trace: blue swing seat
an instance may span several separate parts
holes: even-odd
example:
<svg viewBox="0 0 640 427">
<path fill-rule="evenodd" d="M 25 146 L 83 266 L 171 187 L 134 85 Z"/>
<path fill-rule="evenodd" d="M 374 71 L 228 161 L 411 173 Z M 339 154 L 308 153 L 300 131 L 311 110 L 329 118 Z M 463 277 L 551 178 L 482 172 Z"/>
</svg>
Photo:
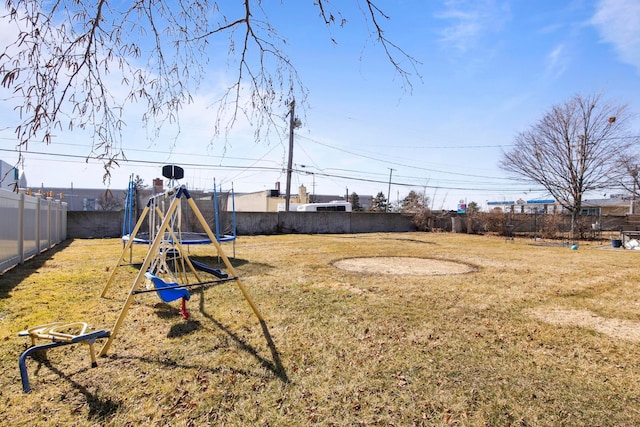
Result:
<svg viewBox="0 0 640 427">
<path fill-rule="evenodd" d="M 154 287 L 162 301 L 169 303 L 181 298 L 185 300 L 190 300 L 190 294 L 188 290 L 184 287 L 174 288 L 180 284 L 176 283 L 167 283 L 162 279 L 156 276 L 150 272 L 146 272 L 144 276 L 153 281 Z M 162 289 L 169 287 L 171 289 Z"/>
</svg>

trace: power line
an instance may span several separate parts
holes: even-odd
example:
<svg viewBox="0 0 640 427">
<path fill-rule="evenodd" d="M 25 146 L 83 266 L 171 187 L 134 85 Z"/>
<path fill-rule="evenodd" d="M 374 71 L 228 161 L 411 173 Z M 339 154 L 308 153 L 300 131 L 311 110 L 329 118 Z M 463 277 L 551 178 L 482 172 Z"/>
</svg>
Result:
<svg viewBox="0 0 640 427">
<path fill-rule="evenodd" d="M 198 154 L 174 151 L 166 151 L 151 149 L 143 149 L 130 147 L 122 150 L 128 152 L 138 152 L 146 154 L 152 153 L 155 154 L 163 154 L 185 156 L 201 158 L 210 158 L 224 160 L 240 160 L 255 161 L 256 159 L 252 158 L 238 157 L 234 157 L 223 155 L 215 155 L 198 153 Z M 79 144 L 56 142 L 55 145 L 57 146 L 80 147 L 85 148 L 88 146 L 84 144 Z M 265 155 L 273 151 L 278 146 L 274 144 Z M 31 150 L 23 150 L 22 152 L 26 154 L 35 152 Z M 19 152 L 18 148 L 12 150 L 4 149 L 1 151 L 10 151 Z M 0 137 L 0 140 L 9 140 L 12 138 L 4 138 Z M 30 146 L 37 145 L 30 142 Z"/>
<path fill-rule="evenodd" d="M 325 143 L 304 135 L 297 135 L 299 139 L 303 139 L 331 149 L 347 153 L 351 155 L 388 164 L 434 173 L 445 174 L 456 176 L 472 178 L 479 178 L 485 180 L 495 180 L 499 182 L 494 185 L 510 185 L 512 181 L 508 178 L 465 173 L 439 169 L 421 167 L 395 161 L 391 161 L 387 158 L 383 159 L 369 155 L 348 150 Z M 240 157 L 217 156 L 205 154 L 198 154 L 170 151 L 161 151 L 131 148 L 126 148 L 126 152 L 159 153 L 187 156 L 193 156 L 209 158 L 233 160 L 245 160 L 255 162 L 263 161 L 276 163 L 272 160 L 264 160 L 264 157 L 273 151 L 278 146 L 276 144 L 259 159 Z M 310 161 L 320 169 L 300 143 L 299 148 L 306 154 Z M 402 148 L 452 148 L 450 147 L 438 147 L 408 146 Z M 439 182 L 450 182 L 464 184 L 464 181 L 439 179 Z M 59 145 L 84 147 L 82 144 L 59 143 Z M 406 178 L 413 179 L 424 180 L 424 176 L 418 177 L 405 176 Z M 485 145 L 484 147 L 501 147 L 504 145 Z M 242 169 L 242 166 L 226 166 L 230 168 Z M 466 148 L 475 146 L 458 146 L 454 148 Z M 197 168 L 199 164 L 194 164 L 185 163 L 185 165 L 192 165 Z M 221 163 L 216 166 L 220 168 L 226 168 Z M 151 164 L 161 164 L 167 162 L 157 162 Z M 242 171 L 234 177 L 234 179 L 241 175 Z M 367 173 L 362 171 L 352 171 L 358 173 Z M 77 156 L 80 158 L 85 158 L 85 156 Z M 207 165 L 204 167 L 210 167 L 214 165 Z M 9 140 L 11 138 L 0 138 Z M 37 152 L 30 151 L 32 154 Z M 634 137 L 625 137 L 628 138 L 636 138 Z"/>
<path fill-rule="evenodd" d="M 497 189 L 453 186 L 433 185 L 425 185 L 421 183 L 412 183 L 408 182 L 394 181 L 391 185 L 410 188 L 416 187 L 433 189 L 437 189 L 461 191 L 469 191 L 521 193 L 530 190 L 526 187 L 523 189 Z M 278 167 L 235 165 L 209 165 L 201 163 L 184 163 L 183 161 L 182 165 L 194 168 L 203 169 L 236 170 L 249 171 L 278 172 L 282 172 L 282 167 Z M 338 179 L 363 183 L 388 184 L 388 180 L 367 178 L 342 174 L 337 174 L 322 172 L 313 172 L 316 177 L 325 177 L 333 180 Z M 89 156 L 57 153 L 34 151 L 30 151 L 27 153 L 57 158 L 56 161 L 72 161 L 85 163 L 90 160 L 98 162 L 100 159 L 96 156 Z M 136 164 L 148 166 L 160 166 L 166 163 L 152 160 L 130 159 L 126 159 L 119 162 L 125 164 Z M 0 148 L 0 151 L 17 153 L 18 151 L 14 149 L 4 149 Z M 307 173 L 307 171 L 300 169 L 292 169 L 297 173 Z M 349 172 L 364 174 L 368 174 L 368 172 L 362 172 L 354 170 Z M 416 177 L 416 179 L 424 179 Z"/>
<path fill-rule="evenodd" d="M 46 156 L 66 158 L 76 159 L 80 159 L 84 162 L 91 160 L 98 161 L 102 160 L 99 156 L 66 154 L 58 153 L 31 151 L 27 151 L 28 154 L 34 154 Z M 181 162 L 182 165 L 197 168 L 205 168 L 228 169 L 232 170 L 237 169 L 247 168 L 247 166 L 231 165 L 209 165 L 201 163 L 197 163 Z M 120 159 L 117 163 L 127 163 L 147 165 L 153 165 L 157 166 L 166 164 L 167 162 L 148 160 L 132 159 L 128 158 L 126 159 Z M 279 171 L 282 167 L 251 166 L 252 169 L 256 169 L 268 171 L 271 170 Z M 17 150 L 4 149 L 0 148 L 0 151 L 18 153 Z"/>
<path fill-rule="evenodd" d="M 410 165 L 398 162 L 392 161 L 388 159 L 383 159 L 360 153 L 358 153 L 318 141 L 308 137 L 300 136 L 302 138 L 323 146 L 329 148 L 349 154 L 363 158 L 397 166 L 401 166 L 407 168 L 420 170 L 428 172 L 439 173 L 473 178 L 494 179 L 505 179 L 503 178 L 463 173 L 427 168 Z"/>
<path fill-rule="evenodd" d="M 411 187 L 416 187 L 434 189 L 454 190 L 463 191 L 495 192 L 515 192 L 519 193 L 535 191 L 543 191 L 541 190 L 532 190 L 531 187 L 524 187 L 520 189 L 506 190 L 497 189 L 477 188 L 454 187 L 450 187 L 439 185 L 426 185 L 419 183 L 410 183 L 394 181 L 393 180 L 392 185 L 413 188 Z M 388 184 L 388 181 L 380 179 L 372 179 L 352 177 L 343 175 L 331 174 L 320 172 L 313 172 L 318 176 L 322 176 L 369 183 Z M 298 169 L 294 169 L 295 172 L 302 173 L 306 173 L 305 171 Z"/>
</svg>

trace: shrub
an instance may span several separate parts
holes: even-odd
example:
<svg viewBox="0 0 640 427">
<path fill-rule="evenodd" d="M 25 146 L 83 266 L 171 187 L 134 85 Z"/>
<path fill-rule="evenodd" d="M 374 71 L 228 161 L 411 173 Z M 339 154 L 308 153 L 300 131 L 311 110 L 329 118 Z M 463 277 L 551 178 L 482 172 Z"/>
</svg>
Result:
<svg viewBox="0 0 640 427">
<path fill-rule="evenodd" d="M 433 227 L 433 218 L 431 210 L 427 208 L 422 209 L 417 211 L 413 216 L 412 222 L 418 231 L 430 231 Z"/>
</svg>

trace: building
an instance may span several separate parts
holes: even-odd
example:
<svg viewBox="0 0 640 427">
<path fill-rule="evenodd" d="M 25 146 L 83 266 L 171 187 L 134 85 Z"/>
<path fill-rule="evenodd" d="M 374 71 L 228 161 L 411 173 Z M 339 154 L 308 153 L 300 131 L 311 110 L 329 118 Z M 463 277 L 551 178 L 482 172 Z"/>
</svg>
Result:
<svg viewBox="0 0 640 427">
<path fill-rule="evenodd" d="M 513 213 L 551 213 L 558 209 L 559 207 L 554 199 L 535 199 L 529 200 L 520 199 L 513 201 L 490 201 L 486 203 L 490 209 L 497 208 Z"/>
<path fill-rule="evenodd" d="M 52 193 L 57 198 L 63 199 L 67 203 L 69 211 L 119 211 L 124 209 L 127 195 L 127 189 L 111 189 L 103 188 L 99 189 L 66 187 L 68 188 L 43 186 L 39 188 L 31 188 L 32 192 Z M 246 193 L 235 193 L 232 198 L 224 191 L 225 195 L 219 194 L 219 197 L 226 197 L 226 205 L 228 211 L 245 212 L 275 212 L 284 210 L 285 198 L 276 185 L 275 189 Z M 298 194 L 291 195 L 290 202 L 290 210 L 295 211 L 300 204 L 315 203 L 326 203 L 338 200 L 344 200 L 344 196 L 332 195 L 310 195 L 305 186 L 301 185 L 298 190 Z M 153 186 L 147 187 L 139 191 L 137 203 L 144 204 L 151 195 L 160 193 L 164 191 L 164 181 L 159 178 L 153 180 Z M 211 192 L 191 191 L 193 197 L 199 199 L 209 199 L 213 197 Z M 371 204 L 372 196 L 360 196 L 360 203 L 365 211 Z M 29 188 L 25 182 L 20 184 L 21 188 Z"/>
<path fill-rule="evenodd" d="M 37 191 L 41 191 L 44 193 L 53 193 L 55 197 L 65 201 L 68 207 L 68 211 L 116 211 L 123 210 L 126 199 L 127 189 L 109 189 L 105 188 L 99 189 L 76 188 L 72 187 L 67 188 L 57 187 L 43 187 L 36 189 L 31 189 L 32 192 Z"/>
<path fill-rule="evenodd" d="M 604 199 L 588 199 L 582 201 L 581 215 L 586 216 L 623 216 L 634 213 L 633 208 L 634 202 L 631 197 L 616 194 Z M 519 213 L 551 213 L 564 210 L 554 199 L 530 200 L 519 199 L 515 201 L 491 201 L 486 203 L 491 208 L 500 208 L 506 212 Z"/>
<path fill-rule="evenodd" d="M 284 211 L 285 207 L 285 196 L 276 185 L 275 189 L 249 193 L 235 193 L 233 200 L 229 199 L 229 204 L 234 203 L 236 212 L 273 212 Z M 335 195 L 310 195 L 304 185 L 300 185 L 297 194 L 291 194 L 289 202 L 289 211 L 296 211 L 299 205 L 314 203 L 330 203 L 339 200 L 345 200 L 345 196 Z M 372 196 L 359 196 L 359 202 L 363 210 L 367 210 L 371 205 Z M 228 205 L 228 210 L 232 210 L 232 206 Z"/>
<path fill-rule="evenodd" d="M 633 200 L 631 197 L 627 197 L 620 195 L 613 195 L 608 198 L 602 199 L 583 200 L 582 206 L 581 215 L 604 216 L 624 216 L 629 214 L 633 214 Z"/>
<path fill-rule="evenodd" d="M 229 199 L 228 203 L 233 203 L 237 212 L 275 212 L 284 210 L 285 200 L 285 195 L 280 193 L 280 190 L 277 185 L 275 189 L 265 190 L 257 192 L 245 193 L 235 193 L 233 200 Z M 297 194 L 290 196 L 290 210 L 296 210 L 297 205 L 305 203 L 309 203 L 309 196 L 304 185 L 301 185 Z M 228 211 L 232 209 L 232 206 L 227 206 Z"/>
<path fill-rule="evenodd" d="M 0 161 L 0 189 L 3 189 L 11 191 L 16 192 L 18 188 L 25 188 L 27 184 L 26 175 L 22 172 L 15 166 L 1 160 Z"/>
</svg>

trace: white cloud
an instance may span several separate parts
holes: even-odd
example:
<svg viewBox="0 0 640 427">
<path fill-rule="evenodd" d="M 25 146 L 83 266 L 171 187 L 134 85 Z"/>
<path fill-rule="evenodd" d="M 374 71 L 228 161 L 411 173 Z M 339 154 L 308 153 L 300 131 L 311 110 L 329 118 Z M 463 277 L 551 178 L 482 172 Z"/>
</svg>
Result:
<svg viewBox="0 0 640 427">
<path fill-rule="evenodd" d="M 611 44 L 618 55 L 621 61 L 632 65 L 640 71 L 640 0 L 600 0 L 597 5 L 596 11 L 591 21 L 598 31 L 602 40 L 607 43 Z"/>
<path fill-rule="evenodd" d="M 493 0 L 474 1 L 470 0 L 446 0 L 444 11 L 435 16 L 440 19 L 449 22 L 448 26 L 441 31 L 440 41 L 462 53 L 466 52 L 477 46 L 479 40 L 489 33 L 500 29 L 509 16 L 507 5 Z"/>
<path fill-rule="evenodd" d="M 565 51 L 566 51 L 564 44 L 558 44 L 547 56 L 547 65 L 546 70 L 548 74 L 556 78 L 563 74 L 566 69 Z"/>
</svg>

